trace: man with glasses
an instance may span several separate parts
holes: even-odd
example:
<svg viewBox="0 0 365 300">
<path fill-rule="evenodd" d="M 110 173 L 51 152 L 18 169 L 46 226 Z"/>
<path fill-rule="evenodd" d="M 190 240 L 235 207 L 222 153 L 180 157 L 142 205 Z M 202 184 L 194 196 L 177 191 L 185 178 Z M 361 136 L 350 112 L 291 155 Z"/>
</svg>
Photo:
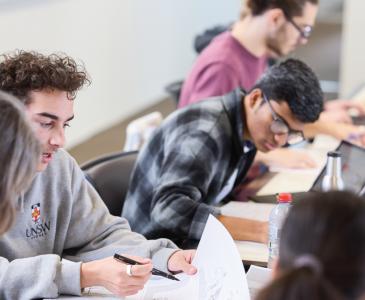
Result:
<svg viewBox="0 0 365 300">
<path fill-rule="evenodd" d="M 313 28 L 318 9 L 318 0 L 285 0 L 281 1 L 275 0 L 260 1 L 254 0 L 245 0 L 242 9 L 240 19 L 234 23 L 231 29 L 219 35 L 208 45 L 197 59 L 183 86 L 179 103 L 179 108 L 208 97 L 222 95 L 229 92 L 235 88 L 241 87 L 247 90 L 251 88 L 267 67 L 268 57 L 278 58 L 288 54 L 302 44 L 306 44 Z"/>
<path fill-rule="evenodd" d="M 199 240 L 209 214 L 217 216 L 230 232 L 234 239 L 265 242 L 267 238 L 267 223 L 231 217 L 221 216 L 219 206 L 231 199 L 230 192 L 241 183 L 254 159 L 257 150 L 267 152 L 287 144 L 292 144 L 302 140 L 304 124 L 316 122 L 323 108 L 323 97 L 317 78 L 308 66 L 297 60 L 290 59 L 272 67 L 265 74 L 249 92 L 237 89 L 227 94 L 202 101 L 175 112 L 166 119 L 139 153 L 131 179 L 122 215 L 128 219 L 133 230 L 141 233 L 149 238 L 166 237 L 170 238 L 180 245 L 190 245 Z"/>
</svg>

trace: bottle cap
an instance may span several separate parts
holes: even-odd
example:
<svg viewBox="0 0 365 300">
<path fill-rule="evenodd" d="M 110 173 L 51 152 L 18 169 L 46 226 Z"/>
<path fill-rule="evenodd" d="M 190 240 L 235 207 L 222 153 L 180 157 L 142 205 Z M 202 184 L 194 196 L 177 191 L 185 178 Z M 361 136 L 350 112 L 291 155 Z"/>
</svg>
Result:
<svg viewBox="0 0 365 300">
<path fill-rule="evenodd" d="M 278 203 L 290 203 L 292 200 L 292 194 L 290 193 L 278 193 L 276 198 Z"/>
<path fill-rule="evenodd" d="M 337 151 L 329 151 L 327 154 L 328 157 L 341 157 L 341 153 Z"/>
</svg>

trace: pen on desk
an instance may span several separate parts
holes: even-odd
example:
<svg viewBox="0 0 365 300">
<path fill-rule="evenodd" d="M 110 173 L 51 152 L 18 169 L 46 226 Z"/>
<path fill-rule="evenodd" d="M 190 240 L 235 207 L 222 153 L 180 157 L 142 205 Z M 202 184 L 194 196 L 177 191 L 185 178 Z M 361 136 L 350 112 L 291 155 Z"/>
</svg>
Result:
<svg viewBox="0 0 365 300">
<path fill-rule="evenodd" d="M 131 265 L 141 265 L 141 263 L 129 258 L 118 254 L 114 254 L 114 259 L 125 263 Z M 155 268 L 152 269 L 152 274 L 157 276 L 161 276 L 172 280 L 179 281 L 180 281 L 179 279 L 172 275 L 162 271 Z"/>
</svg>

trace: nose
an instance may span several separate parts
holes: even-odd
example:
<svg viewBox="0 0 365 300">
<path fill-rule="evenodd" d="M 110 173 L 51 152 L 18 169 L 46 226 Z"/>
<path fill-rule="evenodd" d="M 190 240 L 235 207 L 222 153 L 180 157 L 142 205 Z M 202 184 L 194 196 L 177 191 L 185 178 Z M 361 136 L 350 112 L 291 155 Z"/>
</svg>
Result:
<svg viewBox="0 0 365 300">
<path fill-rule="evenodd" d="M 57 128 L 59 129 L 55 129 L 50 139 L 50 144 L 58 148 L 62 148 L 65 144 L 65 133 L 63 128 Z"/>
<path fill-rule="evenodd" d="M 287 139 L 288 135 L 286 134 L 275 134 L 274 137 L 275 142 L 278 147 L 282 147 L 283 146 L 287 143 Z"/>
</svg>

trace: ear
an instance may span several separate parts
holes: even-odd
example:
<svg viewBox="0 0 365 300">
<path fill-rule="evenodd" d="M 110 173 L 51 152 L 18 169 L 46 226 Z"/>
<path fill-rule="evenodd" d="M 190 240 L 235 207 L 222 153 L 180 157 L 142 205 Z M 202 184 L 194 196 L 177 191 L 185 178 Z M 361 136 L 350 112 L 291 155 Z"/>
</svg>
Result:
<svg viewBox="0 0 365 300">
<path fill-rule="evenodd" d="M 267 21 L 271 28 L 275 29 L 280 27 L 286 22 L 286 18 L 284 13 L 282 9 L 278 8 L 272 8 L 274 9 L 269 9 L 266 13 L 266 15 Z"/>
<path fill-rule="evenodd" d="M 262 93 L 261 89 L 257 88 L 255 89 L 254 89 L 249 93 L 246 96 L 246 102 L 247 108 L 255 110 L 258 109 L 261 103 L 262 99 Z"/>
</svg>

